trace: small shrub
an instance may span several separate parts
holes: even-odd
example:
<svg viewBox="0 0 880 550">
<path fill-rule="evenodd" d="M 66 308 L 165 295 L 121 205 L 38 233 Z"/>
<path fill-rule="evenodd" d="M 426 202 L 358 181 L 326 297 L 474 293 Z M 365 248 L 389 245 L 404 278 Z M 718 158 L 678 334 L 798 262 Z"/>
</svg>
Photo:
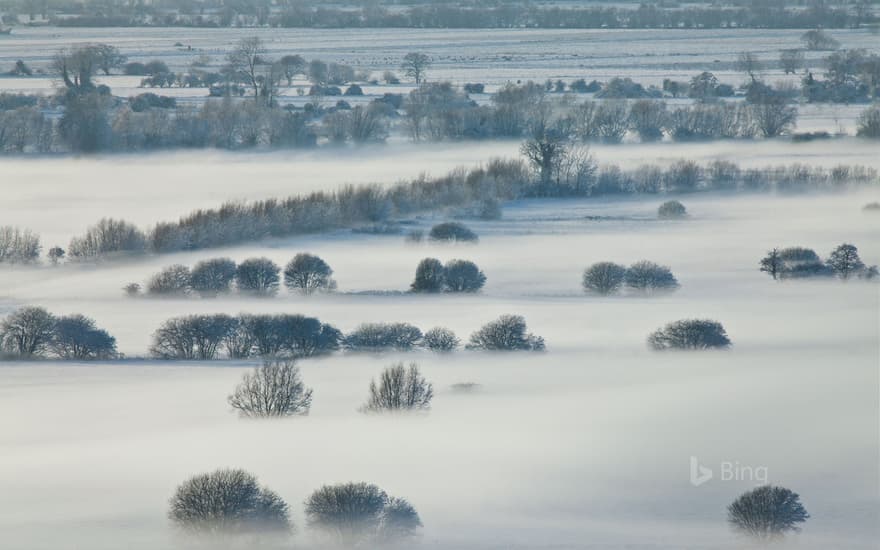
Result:
<svg viewBox="0 0 880 550">
<path fill-rule="evenodd" d="M 450 352 L 455 350 L 459 346 L 460 341 L 452 331 L 446 328 L 440 327 L 436 327 L 429 330 L 424 334 L 422 342 L 425 348 L 435 352 Z"/>
<path fill-rule="evenodd" d="M 174 524 L 184 530 L 197 533 L 228 535 L 243 533 L 259 533 L 269 531 L 285 533 L 291 531 L 288 506 L 276 493 L 260 485 L 254 476 L 243 470 L 222 469 L 217 471 L 192 477 L 178 487 L 170 503 L 169 517 Z"/>
<path fill-rule="evenodd" d="M 398 363 L 383 370 L 378 381 L 374 380 L 370 384 L 368 401 L 360 410 L 367 413 L 390 412 L 425 411 L 430 408 L 430 403 L 433 397 L 433 386 L 422 376 L 416 363 L 411 363 L 407 369 L 402 363 Z"/>
<path fill-rule="evenodd" d="M 654 350 L 681 349 L 694 349 L 727 348 L 731 343 L 722 325 L 716 321 L 701 319 L 687 319 L 673 322 L 668 324 L 663 328 L 656 331 L 649 336 L 648 343 Z"/>
<path fill-rule="evenodd" d="M 503 315 L 496 320 L 488 323 L 471 335 L 466 349 L 496 351 L 511 351 L 520 350 L 543 351 L 545 348 L 544 339 L 527 332 L 526 322 L 522 316 L 514 315 Z"/>
<path fill-rule="evenodd" d="M 139 295 L 141 291 L 141 285 L 137 283 L 127 283 L 123 288 L 123 290 L 128 297 L 135 297 Z"/>
<path fill-rule="evenodd" d="M 810 517 L 800 500 L 799 495 L 788 489 L 781 487 L 766 485 L 748 491 L 740 496 L 727 507 L 728 521 L 735 530 L 759 539 L 770 540 L 782 538 L 787 532 L 798 532 L 800 528 L 799 524 L 803 523 Z"/>
<path fill-rule="evenodd" d="M 228 398 L 228 402 L 243 417 L 282 417 L 308 414 L 312 399 L 312 390 L 305 387 L 301 379 L 300 371 L 292 359 L 275 360 L 265 359 L 262 365 L 251 372 L 244 375 L 242 381 Z"/>
<path fill-rule="evenodd" d="M 582 286 L 586 292 L 591 292 L 603 295 L 609 295 L 618 292 L 623 285 L 626 273 L 626 269 L 624 266 L 610 262 L 600 262 L 592 265 L 584 271 L 582 279 Z"/>
<path fill-rule="evenodd" d="M 661 219 L 679 219 L 687 216 L 687 212 L 685 207 L 680 201 L 672 200 L 663 203 L 658 209 L 658 217 Z"/>
<path fill-rule="evenodd" d="M 478 236 L 471 230 L 463 224 L 456 222 L 446 222 L 433 226 L 429 233 L 429 238 L 434 241 L 473 242 L 478 242 Z"/>
</svg>

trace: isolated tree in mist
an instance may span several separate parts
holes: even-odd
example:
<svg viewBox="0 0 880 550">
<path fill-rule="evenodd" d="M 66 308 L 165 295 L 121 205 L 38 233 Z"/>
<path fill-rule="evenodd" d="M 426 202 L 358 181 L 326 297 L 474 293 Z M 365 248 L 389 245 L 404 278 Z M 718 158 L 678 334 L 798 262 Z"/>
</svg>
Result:
<svg viewBox="0 0 880 550">
<path fill-rule="evenodd" d="M 445 279 L 445 289 L 450 292 L 477 292 L 484 286 L 486 279 L 485 275 L 472 261 L 454 259 L 447 262 L 444 267 Z"/>
<path fill-rule="evenodd" d="M 538 132 L 530 139 L 524 142 L 519 149 L 521 153 L 538 176 L 542 188 L 548 189 L 552 183 L 561 159 L 565 156 L 568 145 L 565 138 L 561 133 L 554 130 L 543 130 Z"/>
<path fill-rule="evenodd" d="M 845 243 L 835 248 L 828 257 L 826 263 L 840 278 L 845 280 L 864 269 L 866 267 L 859 256 L 857 247 L 851 244 Z"/>
<path fill-rule="evenodd" d="M 47 254 L 52 264 L 56 265 L 63 259 L 65 255 L 65 251 L 62 247 L 55 246 L 50 248 Z"/>
<path fill-rule="evenodd" d="M 188 267 L 180 264 L 174 264 L 163 269 L 158 273 L 152 276 L 147 284 L 147 293 L 157 295 L 183 295 L 188 294 L 191 288 L 191 273 Z"/>
<path fill-rule="evenodd" d="M 106 75 L 110 74 L 111 70 L 122 67 L 127 62 L 127 57 L 119 52 L 117 47 L 107 44 L 97 44 L 92 46 L 97 67 Z"/>
<path fill-rule="evenodd" d="M 267 50 L 261 39 L 257 37 L 242 38 L 227 55 L 227 61 L 231 69 L 244 77 L 245 81 L 253 90 L 255 100 L 258 100 L 260 96 L 261 73 L 261 68 L 270 63 L 265 57 Z"/>
<path fill-rule="evenodd" d="M 433 293 L 441 292 L 444 288 L 446 272 L 440 260 L 433 258 L 426 258 L 421 260 L 417 267 L 414 281 L 411 285 L 412 292 Z"/>
<path fill-rule="evenodd" d="M 467 345 L 467 349 L 493 351 L 515 351 L 519 350 L 536 351 L 543 351 L 545 347 L 543 338 L 527 332 L 527 327 L 524 317 L 517 315 L 502 315 L 497 319 L 488 323 L 472 334 Z"/>
<path fill-rule="evenodd" d="M 582 279 L 582 285 L 585 291 L 603 295 L 608 295 L 613 294 L 619 291 L 623 284 L 626 272 L 626 267 L 612 262 L 599 262 L 590 266 L 584 271 Z"/>
<path fill-rule="evenodd" d="M 273 262 L 267 258 L 251 258 L 244 261 L 237 266 L 235 278 L 239 291 L 256 295 L 265 296 L 273 295 L 278 292 L 279 284 L 279 276 L 280 268 Z"/>
<path fill-rule="evenodd" d="M 429 233 L 429 239 L 436 241 L 451 241 L 474 242 L 478 241 L 478 236 L 469 228 L 463 224 L 458 222 L 445 222 L 433 226 Z"/>
<path fill-rule="evenodd" d="M 813 29 L 807 31 L 801 35 L 801 40 L 809 50 L 831 50 L 836 49 L 841 45 L 838 41 L 829 35 L 822 29 Z"/>
<path fill-rule="evenodd" d="M 246 471 L 238 469 L 222 469 L 214 472 L 198 475 L 187 480 L 178 487 L 170 502 L 169 518 L 178 528 L 195 533 L 225 535 L 273 532 L 283 534 L 292 531 L 288 506 L 274 491 L 260 485 L 256 477 Z"/>
<path fill-rule="evenodd" d="M 633 264 L 626 270 L 625 279 L 626 286 L 634 290 L 643 291 L 673 290 L 679 286 L 677 281 L 669 267 L 660 265 L 646 260 L 642 260 Z"/>
<path fill-rule="evenodd" d="M 284 283 L 290 290 L 297 290 L 304 294 L 311 294 L 317 291 L 331 291 L 336 288 L 336 284 L 332 277 L 333 271 L 325 261 L 317 256 L 305 253 L 299 253 L 287 265 L 284 270 Z"/>
<path fill-rule="evenodd" d="M 282 417 L 308 414 L 312 399 L 312 390 L 305 387 L 301 377 L 299 368 L 292 359 L 264 359 L 262 366 L 255 368 L 253 372 L 244 374 L 242 381 L 228 398 L 228 402 L 243 417 Z"/>
<path fill-rule="evenodd" d="M 778 248 L 773 248 L 772 250 L 768 251 L 766 256 L 759 262 L 761 272 L 768 273 L 774 280 L 778 279 L 785 268 L 784 262 Z"/>
<path fill-rule="evenodd" d="M 672 200 L 662 203 L 658 209 L 658 217 L 661 219 L 679 219 L 687 216 L 687 212 L 685 206 L 680 202 L 676 200 Z"/>
<path fill-rule="evenodd" d="M 9 314 L 0 324 L 0 348 L 7 352 L 24 357 L 30 357 L 42 355 L 51 345 L 56 320 L 54 316 L 42 307 L 23 307 Z"/>
<path fill-rule="evenodd" d="M 211 297 L 221 293 L 229 292 L 236 273 L 236 265 L 234 261 L 228 258 L 215 258 L 198 262 L 193 268 L 190 275 L 191 288 L 204 297 Z"/>
<path fill-rule="evenodd" d="M 54 326 L 51 342 L 49 347 L 57 356 L 66 359 L 86 360 L 93 359 L 108 359 L 117 356 L 116 339 L 106 331 L 97 327 L 94 320 L 79 314 L 58 317 Z"/>
<path fill-rule="evenodd" d="M 414 79 L 416 84 L 420 85 L 424 78 L 427 70 L 431 63 L 430 57 L 426 54 L 415 52 L 410 52 L 405 55 L 402 62 L 401 67 L 405 75 Z"/>
<path fill-rule="evenodd" d="M 716 321 L 701 319 L 686 319 L 669 323 L 664 327 L 651 334 L 648 339 L 649 345 L 656 350 L 680 349 L 687 350 L 718 348 L 728 348 L 731 343 L 722 325 Z"/>
<path fill-rule="evenodd" d="M 299 55 L 284 55 L 279 61 L 284 76 L 287 81 L 288 86 L 291 86 L 293 77 L 305 71 L 306 67 L 306 62 L 304 58 Z"/>
<path fill-rule="evenodd" d="M 422 341 L 424 347 L 432 351 L 439 352 L 449 352 L 453 351 L 459 346 L 460 342 L 459 338 L 449 329 L 442 327 L 436 327 L 425 332 Z"/>
<path fill-rule="evenodd" d="M 422 376 L 417 363 L 411 363 L 407 369 L 402 363 L 397 363 L 383 370 L 377 382 L 374 378 L 370 383 L 368 400 L 359 410 L 369 413 L 392 412 L 425 411 L 430 408 L 430 403 L 433 397 L 433 386 Z"/>
<path fill-rule="evenodd" d="M 328 537 L 336 543 L 346 547 L 350 547 L 368 543 L 392 543 L 401 539 L 414 535 L 422 523 L 414 507 L 407 500 L 390 496 L 377 486 L 361 482 L 326 485 L 313 492 L 305 502 L 305 513 L 309 527 Z"/>
<path fill-rule="evenodd" d="M 810 516 L 800 501 L 799 495 L 788 489 L 782 487 L 766 485 L 745 492 L 727 507 L 728 521 L 733 528 L 737 531 L 762 540 L 769 540 L 780 539 L 787 533 L 800 531 L 800 524 L 805 522 Z"/>
</svg>

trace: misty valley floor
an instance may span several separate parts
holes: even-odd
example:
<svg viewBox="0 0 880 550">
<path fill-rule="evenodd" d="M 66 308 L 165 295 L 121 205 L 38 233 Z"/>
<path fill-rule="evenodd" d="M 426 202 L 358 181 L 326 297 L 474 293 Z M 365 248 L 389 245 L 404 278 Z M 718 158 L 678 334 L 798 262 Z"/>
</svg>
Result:
<svg viewBox="0 0 880 550">
<path fill-rule="evenodd" d="M 0 547 L 119 549 L 186 547 L 165 520 L 168 497 L 185 476 L 225 466 L 248 468 L 292 505 L 300 546 L 309 543 L 300 504 L 313 489 L 325 483 L 364 479 L 411 500 L 425 523 L 422 546 L 429 548 L 746 548 L 725 524 L 725 505 L 759 481 L 720 479 L 721 462 L 768 469 L 769 481 L 797 490 L 813 518 L 783 546 L 803 548 L 874 548 L 878 535 L 878 287 L 860 282 L 804 281 L 776 283 L 756 269 L 759 258 L 772 246 L 804 245 L 824 255 L 842 241 L 856 244 L 866 264 L 880 263 L 879 218 L 860 211 L 876 192 L 790 196 L 705 194 L 681 196 L 692 217 L 674 223 L 654 219 L 659 198 L 519 202 L 506 205 L 502 221 L 469 223 L 481 238 L 477 246 L 408 245 L 403 237 L 337 233 L 254 243 L 222 250 L 174 254 L 129 263 L 0 270 L 0 314 L 27 302 L 59 313 L 84 312 L 114 334 L 128 359 L 112 363 L 8 362 L 0 365 Z M 407 321 L 423 329 L 446 325 L 462 337 L 502 313 L 524 314 L 530 330 L 546 338 L 547 353 L 494 354 L 460 351 L 447 357 L 423 353 L 377 355 L 343 354 L 302 362 L 303 377 L 316 394 L 309 417 L 255 423 L 238 419 L 224 401 L 251 362 L 186 363 L 145 360 L 151 332 L 168 316 L 202 312 L 296 312 L 315 316 L 346 331 L 365 321 Z M 320 254 L 334 269 L 340 293 L 305 299 L 283 293 L 274 299 L 157 300 L 125 298 L 121 286 L 145 279 L 163 266 L 222 255 L 238 260 L 264 254 L 280 264 L 302 250 Z M 396 360 L 417 361 L 437 392 L 430 415 L 412 418 L 366 417 L 358 413 L 372 376 Z M 588 298 L 578 288 L 583 267 L 605 259 L 628 264 L 643 257 L 670 266 L 682 285 L 675 294 L 651 297 Z M 364 291 L 406 289 L 420 258 L 471 258 L 489 277 L 484 291 L 475 297 L 375 295 Z M 734 342 L 729 352 L 654 353 L 644 343 L 649 331 L 686 316 L 721 320 Z M 88 210 L 59 221 L 37 216 L 36 232 L 62 236 L 95 221 Z M 716 471 L 716 478 L 699 488 L 688 483 L 691 456 Z M 121 192 L 105 200 L 103 209 L 126 208 L 132 198 Z M 43 206 L 24 200 L 10 215 L 37 213 Z M 455 393 L 451 384 L 477 382 L 478 392 Z M 418 218 L 426 228 L 438 218 Z"/>
</svg>

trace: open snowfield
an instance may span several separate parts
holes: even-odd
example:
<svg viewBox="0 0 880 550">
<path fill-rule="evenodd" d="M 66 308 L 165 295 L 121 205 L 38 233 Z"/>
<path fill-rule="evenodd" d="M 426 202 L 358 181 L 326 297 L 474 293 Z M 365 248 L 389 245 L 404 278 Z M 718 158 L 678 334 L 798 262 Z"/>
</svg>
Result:
<svg viewBox="0 0 880 550">
<path fill-rule="evenodd" d="M 263 242 L 222 250 L 168 255 L 131 263 L 0 271 L 0 312 L 25 303 L 45 306 L 57 314 L 83 312 L 111 331 L 129 359 L 112 364 L 6 363 L 0 366 L 0 505 L 0 531 L 8 548 L 119 548 L 145 549 L 186 547 L 165 520 L 166 500 L 185 476 L 223 466 L 246 467 L 289 501 L 305 545 L 301 501 L 322 483 L 364 479 L 413 501 L 425 522 L 422 544 L 429 548 L 742 548 L 746 544 L 725 527 L 725 505 L 759 479 L 722 480 L 721 462 L 767 468 L 768 480 L 797 490 L 812 517 L 801 534 L 787 539 L 791 548 L 873 548 L 878 535 L 878 295 L 876 285 L 824 281 L 775 283 L 755 266 L 768 247 L 801 244 L 825 254 L 842 241 L 854 242 L 867 263 L 880 263 L 879 219 L 861 212 L 862 204 L 878 198 L 876 193 L 789 196 L 704 194 L 683 196 L 692 218 L 677 223 L 655 220 L 658 199 L 525 201 L 507 205 L 503 221 L 472 223 L 482 240 L 473 246 L 406 245 L 401 236 L 334 234 Z M 251 422 L 238 419 L 224 401 L 250 362 L 192 363 L 143 361 L 151 333 L 166 317 L 197 312 L 296 312 L 315 316 L 348 331 L 364 321 L 408 321 L 424 329 L 446 325 L 462 337 L 502 313 L 519 313 L 547 343 L 547 353 L 499 355 L 460 351 L 448 357 L 427 354 L 341 355 L 302 363 L 306 383 L 316 391 L 311 416 L 283 421 Z M 340 292 L 330 296 L 301 297 L 150 300 L 125 298 L 120 289 L 127 282 L 142 281 L 162 266 L 225 254 L 237 260 L 261 254 L 283 263 L 299 251 L 316 252 L 333 266 Z M 136 180 L 115 182 L 118 191 L 101 200 L 103 213 L 166 215 L 225 198 L 299 191 L 296 181 L 317 187 L 314 177 L 290 177 L 278 169 L 286 158 L 219 155 L 205 165 L 212 176 L 195 175 L 170 206 L 155 205 L 162 192 Z M 93 193 L 123 166 L 139 179 L 146 165 L 169 168 L 182 159 L 145 157 L 140 165 L 104 159 L 67 161 L 68 195 L 52 186 L 43 201 L 13 199 L 0 204 L 1 217 L 34 215 L 33 230 L 58 235 L 93 222 L 97 209 L 72 200 L 78 190 Z M 358 413 L 371 378 L 394 360 L 418 361 L 438 392 L 430 415 L 417 418 L 367 418 Z M 669 296 L 592 298 L 579 291 L 580 270 L 598 260 L 630 262 L 644 258 L 670 265 L 683 287 Z M 421 257 L 473 259 L 489 277 L 482 295 L 460 297 L 359 294 L 371 290 L 405 290 Z M 646 334 L 668 321 L 694 316 L 716 318 L 725 325 L 735 345 L 729 351 L 692 354 L 654 353 L 645 346 Z M 320 158 L 329 175 L 321 183 L 381 179 L 390 172 L 403 176 L 421 165 L 440 168 L 449 157 L 408 151 L 396 170 L 356 157 L 343 166 Z M 699 488 L 689 485 L 689 457 L 715 470 L 716 478 Z M 243 189 L 235 170 L 256 169 L 268 158 L 267 174 Z M 647 152 L 624 147 L 604 158 L 642 160 Z M 481 389 L 471 395 L 452 392 L 451 384 L 477 382 Z M 213 182 L 218 186 L 211 198 L 197 196 Z M 667 154 L 661 146 L 648 150 L 659 160 Z M 300 163 L 286 161 L 292 175 Z"/>
</svg>

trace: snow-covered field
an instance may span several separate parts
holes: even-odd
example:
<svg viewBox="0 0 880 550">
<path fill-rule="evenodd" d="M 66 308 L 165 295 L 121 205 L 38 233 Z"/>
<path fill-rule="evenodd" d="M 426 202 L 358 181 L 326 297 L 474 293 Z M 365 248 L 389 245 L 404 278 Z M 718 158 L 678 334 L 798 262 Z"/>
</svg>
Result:
<svg viewBox="0 0 880 550">
<path fill-rule="evenodd" d="M 247 468 L 291 504 L 300 547 L 312 547 L 302 514 L 304 498 L 321 484 L 364 479 L 413 502 L 425 523 L 421 547 L 438 549 L 589 548 L 747 548 L 751 543 L 732 534 L 725 522 L 726 504 L 761 481 L 742 472 L 766 467 L 769 482 L 796 490 L 813 518 L 779 547 L 873 549 L 880 536 L 878 486 L 880 443 L 878 286 L 860 281 L 774 281 L 757 270 L 757 261 L 772 246 L 806 245 L 824 256 L 842 242 L 854 243 L 867 264 L 880 264 L 880 216 L 863 213 L 862 205 L 880 199 L 874 191 L 784 196 L 710 193 L 679 196 L 690 212 L 688 220 L 660 222 L 655 212 L 663 197 L 524 201 L 506 204 L 502 221 L 467 222 L 481 237 L 477 245 L 406 244 L 404 237 L 357 234 L 345 231 L 101 264 L 0 268 L 0 317 L 25 304 L 44 306 L 56 314 L 83 313 L 114 334 L 126 359 L 110 363 L 0 362 L 0 549 L 91 550 L 189 548 L 166 521 L 168 497 L 187 476 L 225 466 Z M 744 48 L 774 60 L 779 49 L 797 47 L 800 31 L 557 31 L 78 29 L 16 29 L 12 37 L 0 37 L 0 69 L 20 58 L 37 66 L 70 42 L 102 41 L 117 45 L 135 61 L 162 57 L 179 69 L 203 53 L 219 62 L 225 49 L 241 36 L 262 35 L 275 55 L 294 53 L 381 72 L 415 49 L 436 57 L 431 77 L 500 85 L 509 79 L 632 77 L 646 83 L 685 78 L 712 65 L 723 80 L 739 82 L 731 63 Z M 26 227 L 41 235 L 44 247 L 63 245 L 102 217 L 123 218 L 144 227 L 229 200 L 251 200 L 373 182 L 384 184 L 518 154 L 518 141 L 415 145 L 393 140 L 387 146 L 256 153 L 211 152 L 0 159 L 0 224 Z M 202 312 L 281 312 L 313 315 L 346 331 L 369 321 L 406 321 L 423 328 L 447 326 L 462 338 L 502 313 L 521 314 L 547 344 L 547 353 L 337 355 L 301 362 L 305 382 L 316 394 L 309 417 L 267 422 L 240 421 L 224 400 L 252 362 L 185 363 L 146 359 L 152 332 L 168 317 Z M 266 256 L 281 264 L 304 250 L 320 255 L 333 267 L 340 292 L 330 295 L 156 300 L 124 297 L 122 288 L 174 263 L 192 265 L 202 258 Z M 850 138 L 799 144 L 780 140 L 592 147 L 599 164 L 668 164 L 684 157 L 703 163 L 722 158 L 749 167 L 803 163 L 811 166 L 862 165 L 880 169 L 876 143 Z M 413 418 L 369 418 L 358 413 L 371 378 L 397 360 L 418 362 L 437 392 L 430 415 Z M 641 258 L 669 265 L 682 285 L 673 295 L 593 298 L 580 291 L 581 270 L 597 261 L 633 262 Z M 489 277 L 483 293 L 471 296 L 386 294 L 368 291 L 407 290 L 419 259 L 473 259 Z M 723 322 L 734 344 L 729 351 L 685 354 L 650 352 L 644 338 L 667 321 L 702 316 Z M 849 129 L 860 107 L 803 106 L 799 129 Z M 834 31 L 845 47 L 877 48 L 877 37 L 861 31 Z M 49 90 L 50 78 L 0 79 L 1 90 Z M 715 478 L 699 488 L 688 482 L 691 456 L 715 472 Z M 137 93 L 136 82 L 115 76 L 108 79 L 117 94 Z M 455 393 L 452 383 L 480 383 L 474 393 Z M 415 219 L 423 229 L 444 218 L 437 213 Z M 724 479 L 722 462 L 734 466 L 738 479 Z"/>
</svg>

